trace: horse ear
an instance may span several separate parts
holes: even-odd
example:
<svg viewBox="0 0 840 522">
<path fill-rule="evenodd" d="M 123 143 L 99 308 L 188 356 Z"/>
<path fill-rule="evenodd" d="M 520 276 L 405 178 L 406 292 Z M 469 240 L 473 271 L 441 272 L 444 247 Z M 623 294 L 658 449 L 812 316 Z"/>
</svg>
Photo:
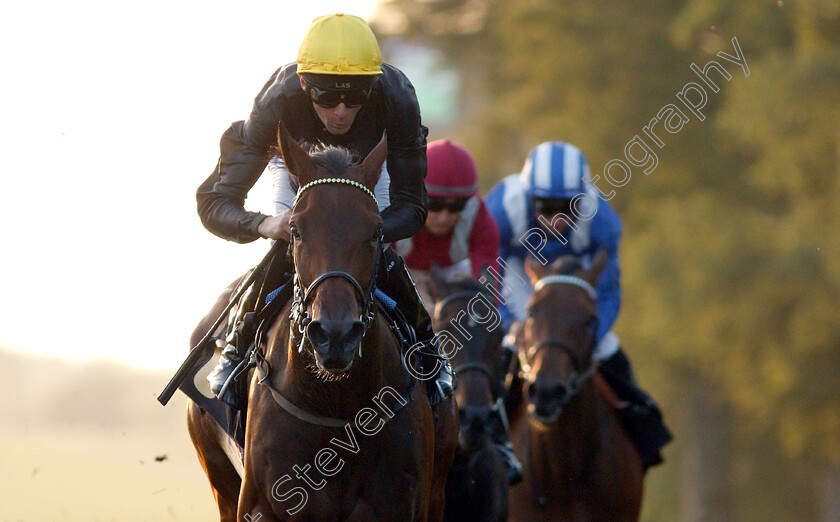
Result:
<svg viewBox="0 0 840 522">
<path fill-rule="evenodd" d="M 384 133 L 380 141 L 361 163 L 360 168 L 362 176 L 361 182 L 369 189 L 373 191 L 380 177 L 383 164 L 387 157 L 388 153 L 386 132 Z"/>
<path fill-rule="evenodd" d="M 525 272 L 531 280 L 532 284 L 534 284 L 541 279 L 553 273 L 550 267 L 544 265 L 532 256 L 527 256 L 524 263 Z"/>
<path fill-rule="evenodd" d="M 599 276 L 606 266 L 608 259 L 608 254 L 606 248 L 601 248 L 595 255 L 589 268 L 582 272 L 581 277 L 594 286 L 596 283 Z"/>
<path fill-rule="evenodd" d="M 315 165 L 310 157 L 291 136 L 282 120 L 278 124 L 278 133 L 277 140 L 287 171 L 297 178 L 301 186 L 311 182 L 314 175 L 315 170 Z"/>
</svg>

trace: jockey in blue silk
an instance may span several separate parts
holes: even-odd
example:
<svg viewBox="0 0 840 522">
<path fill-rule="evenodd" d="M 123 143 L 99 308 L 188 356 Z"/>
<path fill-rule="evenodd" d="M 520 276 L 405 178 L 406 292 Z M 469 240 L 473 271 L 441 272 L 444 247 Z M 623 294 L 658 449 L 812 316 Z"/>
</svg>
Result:
<svg viewBox="0 0 840 522">
<path fill-rule="evenodd" d="M 661 462 L 660 448 L 672 438 L 662 422 L 658 407 L 636 384 L 631 366 L 612 328 L 619 314 L 621 302 L 619 247 L 622 231 L 621 219 L 608 202 L 598 197 L 597 190 L 592 183 L 586 158 L 576 146 L 562 142 L 544 142 L 530 151 L 521 173 L 509 175 L 492 188 L 486 199 L 487 206 L 497 223 L 500 235 L 500 256 L 505 265 L 504 281 L 513 290 L 499 309 L 504 325 L 508 329 L 526 318 L 525 307 L 533 290 L 523 269 L 526 256 L 533 255 L 545 265 L 563 256 L 574 256 L 584 267 L 589 265 L 597 252 L 606 249 L 607 263 L 596 284 L 598 317 L 599 321 L 594 356 L 599 362 L 600 371 L 622 400 L 629 401 L 637 416 L 625 425 L 639 450 L 646 467 Z M 636 433 L 632 433 L 639 424 L 644 426 Z"/>
<path fill-rule="evenodd" d="M 621 301 L 620 275 L 618 248 L 622 232 L 621 219 L 607 202 L 599 199 L 593 189 L 586 188 L 584 180 L 591 185 L 586 159 L 576 147 L 568 144 L 547 142 L 533 149 L 529 155 L 522 173 L 507 176 L 489 192 L 486 202 L 500 230 L 500 257 L 526 281 L 523 265 L 525 258 L 533 252 L 549 262 L 563 256 L 574 255 L 587 265 L 600 248 L 606 248 L 609 260 L 597 283 L 599 326 L 597 337 L 599 343 L 599 355 L 612 355 L 618 347 L 618 339 L 610 332 L 619 312 Z M 526 304 L 531 292 L 529 287 L 526 291 L 518 291 L 500 309 L 504 325 L 508 328 L 514 320 L 524 320 Z M 546 230 L 537 217 L 542 214 L 550 224 L 555 215 L 561 213 L 573 218 L 570 206 L 571 199 L 581 194 L 588 195 L 579 204 L 588 206 L 583 215 L 594 212 L 594 217 L 588 220 L 572 219 L 574 226 L 561 219 L 554 219 L 554 232 Z M 512 274 L 506 274 L 506 281 L 511 282 L 511 287 L 518 289 L 520 285 L 511 280 Z"/>
</svg>

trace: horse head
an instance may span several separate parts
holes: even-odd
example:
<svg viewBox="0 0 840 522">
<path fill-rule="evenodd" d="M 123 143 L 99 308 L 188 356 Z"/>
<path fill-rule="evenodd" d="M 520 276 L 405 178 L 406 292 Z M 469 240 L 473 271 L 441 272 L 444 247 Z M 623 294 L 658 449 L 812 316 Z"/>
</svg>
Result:
<svg viewBox="0 0 840 522">
<path fill-rule="evenodd" d="M 561 258 L 546 267 L 530 257 L 524 266 L 535 288 L 528 305 L 528 311 L 519 348 L 519 355 L 525 378 L 525 389 L 530 416 L 542 424 L 556 423 L 564 408 L 580 391 L 597 369 L 593 359 L 597 329 L 595 282 L 606 264 L 606 251 L 602 250 L 597 253 L 589 267 L 585 269 L 575 260 Z"/>
<path fill-rule="evenodd" d="M 477 280 L 467 276 L 452 280 L 445 277 L 442 271 L 435 266 L 432 270 L 429 290 L 435 304 L 433 316 L 435 330 L 440 333 L 445 330 L 463 341 L 462 345 L 451 357 L 451 362 L 459 380 L 455 395 L 460 415 L 459 447 L 463 451 L 475 451 L 489 444 L 494 437 L 506 434 L 508 427 L 500 387 L 505 371 L 500 349 L 503 333 L 498 325 L 480 323 L 472 316 L 474 307 L 481 301 L 483 307 L 495 306 L 496 297 Z M 482 271 L 483 281 L 493 281 L 486 269 Z"/>
<path fill-rule="evenodd" d="M 292 328 L 301 336 L 300 349 L 308 340 L 318 369 L 336 376 L 348 372 L 361 348 L 361 341 L 372 320 L 376 271 L 383 247 L 382 222 L 373 192 L 387 154 L 387 143 L 384 137 L 359 165 L 355 165 L 352 153 L 344 148 L 319 146 L 309 153 L 296 143 L 281 121 L 278 131 L 278 144 L 287 169 L 298 180 L 300 187 L 290 218 L 291 244 L 296 273 Z"/>
</svg>

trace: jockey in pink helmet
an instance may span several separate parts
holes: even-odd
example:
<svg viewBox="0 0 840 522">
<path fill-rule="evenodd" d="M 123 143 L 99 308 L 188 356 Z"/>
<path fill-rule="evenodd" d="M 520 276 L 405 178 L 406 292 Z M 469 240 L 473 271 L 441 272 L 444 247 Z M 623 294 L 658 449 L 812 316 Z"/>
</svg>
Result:
<svg viewBox="0 0 840 522">
<path fill-rule="evenodd" d="M 478 193 L 478 181 L 476 165 L 470 153 L 464 147 L 445 139 L 429 143 L 427 147 L 427 160 L 428 166 L 425 184 L 429 198 L 428 215 L 423 228 L 412 237 L 401 241 L 397 245 L 398 252 L 404 256 L 406 264 L 414 273 L 429 271 L 434 264 L 453 275 L 457 273 L 470 274 L 476 278 L 485 264 L 498 269 L 499 243 L 499 233 L 495 222 Z"/>
<path fill-rule="evenodd" d="M 495 221 L 478 192 L 478 180 L 476 164 L 470 153 L 463 147 L 449 140 L 445 139 L 432 142 L 427 145 L 427 172 L 425 184 L 429 199 L 427 216 L 424 227 L 412 237 L 398 242 L 396 247 L 417 283 L 417 287 L 427 307 L 433 306 L 428 290 L 429 272 L 434 265 L 441 268 L 448 279 L 468 275 L 479 278 L 479 273 L 486 266 L 499 270 L 499 232 Z M 521 480 L 522 467 L 504 433 L 500 438 L 495 440 L 493 447 L 500 453 L 507 469 L 508 480 L 513 484 Z"/>
</svg>

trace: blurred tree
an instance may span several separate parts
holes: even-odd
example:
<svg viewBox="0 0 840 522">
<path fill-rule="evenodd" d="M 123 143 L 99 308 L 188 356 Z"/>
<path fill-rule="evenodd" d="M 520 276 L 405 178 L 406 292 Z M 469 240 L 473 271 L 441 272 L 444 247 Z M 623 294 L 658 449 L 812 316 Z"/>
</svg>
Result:
<svg viewBox="0 0 840 522">
<path fill-rule="evenodd" d="M 840 90 L 840 4 L 836 0 L 768 1 L 701 0 L 622 2 L 608 0 L 555 2 L 548 0 L 394 0 L 386 4 L 379 29 L 438 48 L 461 74 L 461 126 L 455 131 L 476 156 L 485 190 L 503 176 L 518 170 L 528 150 L 543 140 L 566 140 L 582 147 L 596 176 L 610 159 L 623 159 L 625 144 L 647 125 L 687 82 L 700 82 L 688 65 L 719 61 L 732 76 L 716 94 L 709 89 L 704 122 L 693 117 L 678 134 L 665 134 L 655 170 L 646 176 L 637 168 L 612 201 L 626 223 L 622 252 L 625 299 L 617 329 L 637 365 L 643 382 L 655 391 L 683 442 L 672 460 L 684 465 L 683 479 L 656 484 L 646 498 L 672 498 L 683 485 L 682 519 L 698 520 L 714 501 L 714 519 L 840 520 L 840 334 L 836 310 L 840 309 Z M 733 54 L 731 38 L 736 37 L 750 69 L 749 77 L 735 64 L 716 57 L 718 51 Z M 671 521 L 675 516 L 647 502 L 645 516 Z"/>
</svg>

